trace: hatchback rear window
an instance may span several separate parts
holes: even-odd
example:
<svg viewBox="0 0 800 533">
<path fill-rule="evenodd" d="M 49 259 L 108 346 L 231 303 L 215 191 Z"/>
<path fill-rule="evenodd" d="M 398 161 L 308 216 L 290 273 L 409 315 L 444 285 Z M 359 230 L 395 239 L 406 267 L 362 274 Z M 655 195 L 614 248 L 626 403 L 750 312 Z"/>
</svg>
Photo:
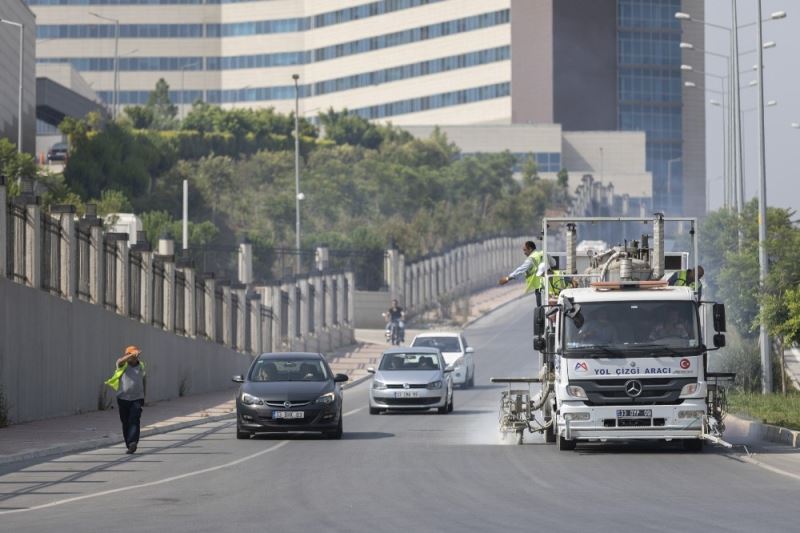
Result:
<svg viewBox="0 0 800 533">
<path fill-rule="evenodd" d="M 418 347 L 428 347 L 437 348 L 442 352 L 460 352 L 461 349 L 458 338 L 454 337 L 424 337 L 420 338 L 416 338 L 411 346 Z"/>
</svg>

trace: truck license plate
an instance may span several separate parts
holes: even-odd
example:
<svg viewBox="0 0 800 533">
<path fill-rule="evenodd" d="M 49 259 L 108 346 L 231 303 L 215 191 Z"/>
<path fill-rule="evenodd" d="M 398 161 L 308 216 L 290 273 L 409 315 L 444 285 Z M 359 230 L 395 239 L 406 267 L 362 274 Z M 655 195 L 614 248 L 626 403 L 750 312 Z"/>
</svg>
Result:
<svg viewBox="0 0 800 533">
<path fill-rule="evenodd" d="M 395 393 L 395 398 L 414 398 L 418 397 L 418 392 L 414 391 L 400 391 Z"/>
<path fill-rule="evenodd" d="M 304 417 L 304 411 L 273 411 L 273 419 L 300 419 Z"/>
<path fill-rule="evenodd" d="M 652 409 L 621 409 L 616 411 L 617 418 L 652 418 Z"/>
</svg>

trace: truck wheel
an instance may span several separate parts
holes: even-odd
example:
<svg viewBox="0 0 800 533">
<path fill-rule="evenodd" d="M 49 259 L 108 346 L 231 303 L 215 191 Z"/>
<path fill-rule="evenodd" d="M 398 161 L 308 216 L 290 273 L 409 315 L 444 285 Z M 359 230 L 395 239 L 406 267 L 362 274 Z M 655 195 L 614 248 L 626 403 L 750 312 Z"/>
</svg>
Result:
<svg viewBox="0 0 800 533">
<path fill-rule="evenodd" d="M 575 449 L 576 445 L 576 440 L 567 440 L 562 436 L 558 436 L 558 451 L 570 451 Z"/>
<path fill-rule="evenodd" d="M 685 439 L 682 443 L 684 450 L 690 452 L 694 452 L 698 453 L 703 451 L 704 443 L 704 439 Z"/>
</svg>

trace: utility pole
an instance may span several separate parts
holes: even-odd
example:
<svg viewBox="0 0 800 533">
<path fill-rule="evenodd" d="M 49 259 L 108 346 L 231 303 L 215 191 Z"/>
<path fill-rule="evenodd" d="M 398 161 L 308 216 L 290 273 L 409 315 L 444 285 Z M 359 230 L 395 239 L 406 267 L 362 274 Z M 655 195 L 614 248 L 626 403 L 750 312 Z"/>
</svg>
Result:
<svg viewBox="0 0 800 533">
<path fill-rule="evenodd" d="M 759 157 L 759 211 L 758 216 L 759 264 L 759 283 L 760 291 L 765 290 L 768 272 L 766 241 L 767 220 L 766 215 L 766 181 L 764 103 L 763 53 L 762 20 L 762 1 L 758 0 L 757 5 L 757 50 L 758 60 L 757 64 L 758 78 L 758 103 L 757 107 L 759 139 L 758 149 Z M 760 351 L 762 366 L 762 393 L 766 394 L 772 392 L 772 363 L 770 355 L 770 340 L 762 314 L 759 331 Z M 763 313 L 763 305 L 760 309 Z"/>
<path fill-rule="evenodd" d="M 301 266 L 300 243 L 300 204 L 301 196 L 299 182 L 300 178 L 299 161 L 299 88 L 298 84 L 299 74 L 293 74 L 292 77 L 294 81 L 295 89 L 295 172 L 296 198 L 296 232 L 295 237 L 296 259 L 296 274 L 300 273 Z"/>
</svg>

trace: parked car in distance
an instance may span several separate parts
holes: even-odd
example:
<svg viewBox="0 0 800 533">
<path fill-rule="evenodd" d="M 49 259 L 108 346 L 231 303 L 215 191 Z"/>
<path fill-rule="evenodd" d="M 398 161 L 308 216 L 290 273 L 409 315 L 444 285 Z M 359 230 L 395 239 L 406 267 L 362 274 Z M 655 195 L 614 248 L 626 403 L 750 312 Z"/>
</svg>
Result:
<svg viewBox="0 0 800 533">
<path fill-rule="evenodd" d="M 66 161 L 68 156 L 68 147 L 67 143 L 63 142 L 58 142 L 53 145 L 47 153 L 47 162 L 60 161 Z"/>
<path fill-rule="evenodd" d="M 454 384 L 463 387 L 474 387 L 475 374 L 474 349 L 468 345 L 466 340 L 462 333 L 454 332 L 426 332 L 416 336 L 410 345 L 414 347 L 429 347 L 438 348 L 444 358 L 446 363 L 453 368 L 452 380 Z"/>
<path fill-rule="evenodd" d="M 237 425 L 237 439 L 246 439 L 258 432 L 320 432 L 330 438 L 340 439 L 343 433 L 342 416 L 343 395 L 339 384 L 348 380 L 348 376 L 341 374 L 333 374 L 324 356 L 318 353 L 264 353 L 254 360 L 245 376 L 233 376 L 233 381 L 241 384 L 236 397 Z"/>
<path fill-rule="evenodd" d="M 427 410 L 435 407 L 441 415 L 453 411 L 453 386 L 451 377 L 452 369 L 447 366 L 440 351 L 434 348 L 397 347 L 384 352 L 378 368 L 368 368 L 368 372 L 374 374 L 369 396 L 369 412 L 373 415 L 378 414 L 382 411 L 420 409 Z"/>
</svg>

